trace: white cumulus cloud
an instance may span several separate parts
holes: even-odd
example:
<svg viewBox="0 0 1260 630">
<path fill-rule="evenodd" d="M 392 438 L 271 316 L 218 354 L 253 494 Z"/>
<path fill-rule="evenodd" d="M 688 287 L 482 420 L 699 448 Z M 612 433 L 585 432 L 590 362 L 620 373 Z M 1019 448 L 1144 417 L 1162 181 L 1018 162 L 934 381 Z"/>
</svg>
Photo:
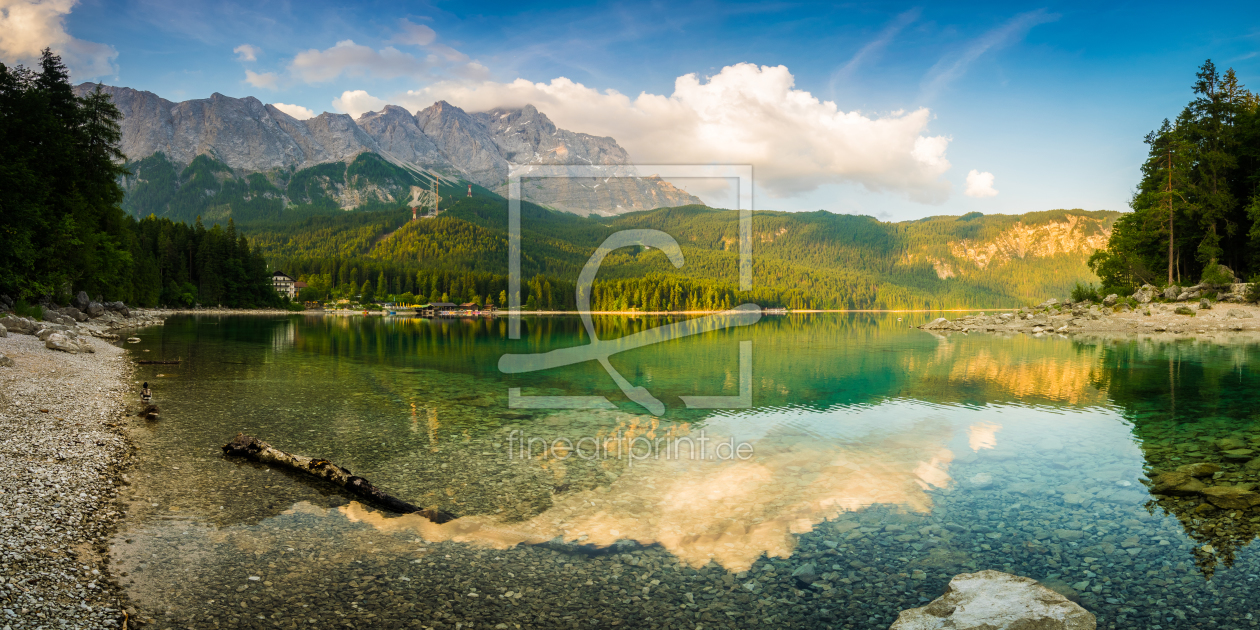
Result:
<svg viewBox="0 0 1260 630">
<path fill-rule="evenodd" d="M 22 63 L 31 64 L 37 61 L 43 49 L 48 47 L 61 57 L 75 79 L 85 79 L 117 73 L 114 63 L 118 53 L 112 46 L 73 38 L 65 29 L 64 18 L 77 4 L 76 0 L 0 0 L 0 60 L 10 64 Z"/>
<path fill-rule="evenodd" d="M 233 52 L 237 54 L 237 60 L 243 62 L 252 62 L 257 60 L 257 56 L 263 51 L 254 45 L 244 44 L 233 49 Z"/>
<path fill-rule="evenodd" d="M 984 198 L 996 196 L 999 192 L 993 187 L 995 176 L 989 172 L 980 172 L 975 169 L 971 169 L 966 177 L 966 184 L 965 195 L 976 198 Z"/>
<path fill-rule="evenodd" d="M 694 73 L 677 78 L 671 96 L 642 93 L 633 98 L 613 90 L 599 91 L 562 77 L 543 84 L 520 79 L 509 83 L 446 80 L 400 96 L 397 103 L 415 111 L 443 99 L 469 111 L 533 104 L 563 128 L 616 139 L 638 163 L 688 163 L 753 164 L 758 188 L 780 198 L 809 192 L 824 184 L 857 183 L 872 191 L 894 191 L 922 203 L 941 203 L 948 197 L 951 185 L 940 177 L 951 167 L 945 155 L 950 138 L 928 135 L 927 128 L 932 116 L 928 109 L 892 112 L 881 116 L 841 111 L 832 101 L 821 101 L 805 90 L 794 89 L 794 77 L 785 66 L 760 66 L 744 63 L 723 68 L 718 74 L 703 80 Z M 379 103 L 358 110 L 378 109 L 385 102 L 360 91 L 346 93 L 337 101 Z M 344 103 L 338 109 L 349 112 L 352 108 Z"/>
<path fill-rule="evenodd" d="M 301 120 L 309 119 L 315 117 L 316 113 L 310 109 L 299 105 L 280 103 L 271 103 L 275 108 L 296 119 Z"/>
<path fill-rule="evenodd" d="M 271 90 L 277 89 L 278 76 L 274 73 L 269 72 L 259 73 L 250 70 L 246 70 L 246 77 L 245 81 L 249 84 L 255 87 Z"/>
<path fill-rule="evenodd" d="M 374 97 L 364 90 L 344 91 L 341 96 L 332 100 L 332 105 L 336 111 L 348 114 L 356 119 L 364 113 L 371 111 L 378 111 L 388 104 L 385 100 Z"/>
</svg>

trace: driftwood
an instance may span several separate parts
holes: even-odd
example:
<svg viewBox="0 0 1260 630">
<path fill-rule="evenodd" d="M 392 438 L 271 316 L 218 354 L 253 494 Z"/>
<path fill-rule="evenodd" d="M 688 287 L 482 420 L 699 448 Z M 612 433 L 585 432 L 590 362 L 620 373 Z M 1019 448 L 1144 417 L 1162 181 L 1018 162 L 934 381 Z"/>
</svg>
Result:
<svg viewBox="0 0 1260 630">
<path fill-rule="evenodd" d="M 222 447 L 224 455 L 244 457 L 258 462 L 291 469 L 305 473 L 342 487 L 350 493 L 391 511 L 405 514 L 416 513 L 436 523 L 444 523 L 452 520 L 456 517 L 439 510 L 423 509 L 391 496 L 372 485 L 369 481 L 327 460 L 295 455 L 276 449 L 267 443 L 239 432 L 232 441 Z"/>
<path fill-rule="evenodd" d="M 181 360 L 169 361 L 143 360 L 136 362 L 140 365 L 159 365 L 176 364 L 180 364 Z"/>
</svg>

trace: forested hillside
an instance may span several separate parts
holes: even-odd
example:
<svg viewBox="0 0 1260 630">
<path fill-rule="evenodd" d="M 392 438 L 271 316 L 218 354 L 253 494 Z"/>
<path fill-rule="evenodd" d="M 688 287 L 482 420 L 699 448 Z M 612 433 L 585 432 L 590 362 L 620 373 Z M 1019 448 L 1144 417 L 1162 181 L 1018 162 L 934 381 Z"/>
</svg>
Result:
<svg viewBox="0 0 1260 630">
<path fill-rule="evenodd" d="M 755 212 L 753 217 L 754 289 L 746 294 L 738 292 L 738 212 L 698 206 L 660 209 L 607 218 L 581 218 L 523 203 L 522 208 L 522 273 L 536 288 L 526 289 L 521 301 L 559 308 L 573 308 L 572 284 L 594 249 L 609 235 L 623 229 L 648 228 L 662 230 L 678 239 L 687 263 L 676 271 L 659 251 L 626 248 L 609 256 L 601 267 L 593 305 L 597 310 L 721 308 L 746 301 L 792 308 L 918 308 L 1015 306 L 1067 293 L 1075 283 L 1096 280 L 1085 264 L 1090 254 L 1105 243 L 1117 213 L 1064 210 L 1016 216 L 933 217 L 914 222 L 883 223 L 869 217 L 818 213 Z M 374 292 L 445 301 L 499 301 L 505 296 L 507 265 L 507 202 L 481 189 L 474 198 L 461 198 L 437 218 L 412 221 L 407 211 L 316 217 L 291 225 L 261 226 L 250 233 L 254 243 L 276 267 L 308 280 L 311 298 L 348 296 L 369 282 Z"/>
<path fill-rule="evenodd" d="M 429 187 L 433 180 L 390 163 L 375 153 L 362 153 L 349 163 L 335 162 L 302 169 L 278 169 L 268 173 L 237 174 L 225 164 L 207 155 L 199 155 L 185 168 L 179 169 L 161 152 L 126 165 L 129 175 L 122 181 L 127 192 L 122 207 L 137 218 L 153 215 L 179 221 L 226 221 L 230 218 L 243 225 L 264 221 L 294 220 L 317 214 L 346 209 L 369 211 L 398 208 L 409 199 L 411 185 Z"/>
</svg>

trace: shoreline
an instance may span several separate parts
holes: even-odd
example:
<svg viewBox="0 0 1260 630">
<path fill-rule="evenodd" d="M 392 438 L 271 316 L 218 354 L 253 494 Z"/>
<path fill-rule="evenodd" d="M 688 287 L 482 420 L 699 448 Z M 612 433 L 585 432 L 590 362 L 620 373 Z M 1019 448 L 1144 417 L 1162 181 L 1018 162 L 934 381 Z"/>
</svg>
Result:
<svg viewBox="0 0 1260 630">
<path fill-rule="evenodd" d="M 333 310 L 313 309 L 302 311 L 292 311 L 277 309 L 133 309 L 138 312 L 157 317 L 163 317 L 173 315 L 365 315 L 363 310 L 337 309 Z M 984 312 L 1012 312 L 1019 309 L 1011 307 L 998 308 L 915 309 L 803 309 L 784 311 L 777 311 L 770 309 L 762 309 L 762 315 L 784 315 L 830 313 L 943 313 Z M 599 315 L 641 316 L 646 315 L 707 315 L 727 312 L 720 310 L 674 311 L 531 311 L 520 310 L 519 315 L 580 315 L 584 313 Z M 469 317 L 505 317 L 510 312 L 506 309 L 499 309 L 495 313 L 461 314 L 450 317 L 451 319 Z M 368 315 L 388 316 L 388 311 L 367 311 Z"/>
<path fill-rule="evenodd" d="M 1082 337 L 1161 339 L 1188 339 L 1221 338 L 1230 340 L 1260 338 L 1260 304 L 1219 302 L 1204 308 L 1197 304 L 1151 302 L 1128 310 L 1121 306 L 1114 307 L 1087 303 L 1071 305 L 1057 304 L 1036 307 L 1002 315 L 964 317 L 951 320 L 942 317 L 918 327 L 924 331 L 940 335 L 962 333 L 1028 334 L 1035 337 L 1051 335 Z"/>
<path fill-rule="evenodd" d="M 127 483 L 124 471 L 134 450 L 126 433 L 127 395 L 135 391 L 130 382 L 133 371 L 125 350 L 99 339 L 83 337 L 92 350 L 75 354 L 51 350 L 35 336 L 11 333 L 0 339 L 0 351 L 15 363 L 0 370 L 0 428 L 5 436 L 0 442 L 0 461 L 10 471 L 0 482 L 0 543 L 7 585 L 0 585 L 0 597 L 14 614 L 0 621 L 15 630 L 72 621 L 79 627 L 122 627 L 126 619 L 137 621 L 121 582 L 122 576 L 111 575 L 109 541 L 125 514 L 118 491 Z"/>
</svg>

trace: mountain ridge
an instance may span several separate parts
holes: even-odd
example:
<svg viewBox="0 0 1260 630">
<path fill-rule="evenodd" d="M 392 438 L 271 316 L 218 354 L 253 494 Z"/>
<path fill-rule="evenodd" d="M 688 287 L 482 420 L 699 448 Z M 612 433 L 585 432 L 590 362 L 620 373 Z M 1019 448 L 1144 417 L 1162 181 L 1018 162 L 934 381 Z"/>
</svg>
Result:
<svg viewBox="0 0 1260 630">
<path fill-rule="evenodd" d="M 609 179 L 563 178 L 541 180 L 522 191 L 525 198 L 548 207 L 580 215 L 593 213 L 606 215 L 665 206 L 703 203 L 696 197 L 654 178 L 641 177 L 631 168 L 628 154 L 612 139 L 560 129 L 532 105 L 471 114 L 443 100 L 415 113 L 393 104 L 358 117 L 327 112 L 302 121 L 252 96 L 234 98 L 216 92 L 207 98 L 173 102 L 151 92 L 87 82 L 74 89 L 81 96 L 97 88 L 109 94 L 123 115 L 121 149 L 133 163 L 161 153 L 177 167 L 186 168 L 200 155 L 207 155 L 244 177 L 261 172 L 274 181 L 279 175 L 339 162 L 352 163 L 361 153 L 375 153 L 403 169 L 451 179 L 465 180 L 505 195 L 510 164 L 542 164 L 609 167 Z M 409 185 L 390 192 L 400 204 L 408 198 Z"/>
</svg>

